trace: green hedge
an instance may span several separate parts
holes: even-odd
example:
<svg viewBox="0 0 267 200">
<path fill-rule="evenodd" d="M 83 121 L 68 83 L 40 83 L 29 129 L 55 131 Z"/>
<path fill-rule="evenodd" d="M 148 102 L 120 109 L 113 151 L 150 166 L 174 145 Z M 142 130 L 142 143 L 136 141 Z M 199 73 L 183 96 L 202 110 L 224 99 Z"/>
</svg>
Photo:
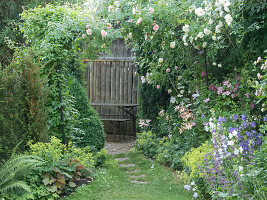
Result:
<svg viewBox="0 0 267 200">
<path fill-rule="evenodd" d="M 74 100 L 74 108 L 79 112 L 78 121 L 76 125 L 76 128 L 78 128 L 82 131 L 81 135 L 76 135 L 77 138 L 80 138 L 77 142 L 78 147 L 93 146 L 99 150 L 104 147 L 105 138 L 105 134 L 104 130 L 103 125 L 98 114 L 91 106 L 89 102 L 85 88 L 82 85 L 74 76 L 71 76 L 70 93 L 73 96 Z"/>
</svg>

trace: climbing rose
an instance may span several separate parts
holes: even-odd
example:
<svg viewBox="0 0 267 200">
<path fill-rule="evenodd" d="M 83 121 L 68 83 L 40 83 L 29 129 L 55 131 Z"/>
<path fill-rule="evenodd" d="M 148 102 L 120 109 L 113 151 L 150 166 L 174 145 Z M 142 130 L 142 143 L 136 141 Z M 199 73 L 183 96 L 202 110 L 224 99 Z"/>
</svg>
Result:
<svg viewBox="0 0 267 200">
<path fill-rule="evenodd" d="M 170 68 L 167 68 L 166 71 L 168 73 L 171 71 Z"/>
<path fill-rule="evenodd" d="M 159 89 L 160 87 L 160 85 L 157 85 L 156 88 Z"/>
<path fill-rule="evenodd" d="M 82 38 L 85 39 L 86 37 L 86 35 L 84 34 L 82 34 Z"/>
<path fill-rule="evenodd" d="M 175 41 L 174 41 L 170 43 L 170 48 L 174 49 L 176 44 L 175 45 Z"/>
<path fill-rule="evenodd" d="M 86 30 L 86 33 L 89 35 L 93 34 L 92 33 L 92 31 L 93 30 L 90 29 Z"/>
<path fill-rule="evenodd" d="M 154 32 L 155 31 L 158 31 L 159 27 L 156 23 L 153 27 Z"/>
<path fill-rule="evenodd" d="M 90 27 L 90 25 L 86 25 L 86 29 L 89 29 Z"/>
<path fill-rule="evenodd" d="M 184 32 L 188 33 L 189 31 L 189 24 L 188 26 L 187 24 L 183 26 L 182 29 Z"/>
<path fill-rule="evenodd" d="M 149 8 L 149 11 L 152 15 L 154 13 L 154 9 L 153 8 Z"/>
<path fill-rule="evenodd" d="M 106 37 L 107 33 L 106 31 L 102 30 L 101 33 L 102 37 Z"/>
<path fill-rule="evenodd" d="M 112 23 L 107 23 L 107 25 L 106 29 L 110 29 L 112 25 L 110 24 Z"/>
<path fill-rule="evenodd" d="M 142 18 L 140 16 L 136 23 L 136 25 L 139 25 L 142 20 Z"/>
<path fill-rule="evenodd" d="M 197 8 L 196 10 L 195 8 L 195 13 L 197 16 L 201 16 L 205 15 L 205 11 L 201 8 Z"/>
<path fill-rule="evenodd" d="M 231 24 L 233 19 L 232 18 L 230 14 L 228 14 L 224 17 L 226 22 L 229 26 Z"/>
</svg>

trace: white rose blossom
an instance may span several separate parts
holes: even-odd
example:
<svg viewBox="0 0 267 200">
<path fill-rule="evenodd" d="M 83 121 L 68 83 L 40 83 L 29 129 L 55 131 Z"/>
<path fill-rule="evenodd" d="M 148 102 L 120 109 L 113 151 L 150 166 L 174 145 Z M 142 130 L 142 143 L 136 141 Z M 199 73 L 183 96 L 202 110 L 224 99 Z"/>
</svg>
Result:
<svg viewBox="0 0 267 200">
<path fill-rule="evenodd" d="M 195 14 L 200 17 L 205 15 L 205 11 L 200 7 L 195 9 Z"/>
<path fill-rule="evenodd" d="M 203 42 L 202 47 L 202 48 L 206 48 L 207 44 L 207 42 Z"/>
<path fill-rule="evenodd" d="M 176 44 L 174 40 L 173 42 L 170 43 L 170 48 L 173 49 L 174 49 Z"/>
<path fill-rule="evenodd" d="M 189 25 L 185 24 L 182 28 L 182 30 L 186 33 L 190 32 L 189 31 Z"/>
<path fill-rule="evenodd" d="M 213 32 L 208 29 L 204 28 L 204 33 L 207 35 L 211 34 Z"/>
<path fill-rule="evenodd" d="M 198 38 L 203 38 L 204 37 L 204 33 L 203 32 L 199 32 L 197 35 Z"/>
<path fill-rule="evenodd" d="M 230 14 L 228 14 L 224 17 L 226 22 L 228 25 L 231 25 L 233 19 Z"/>
</svg>

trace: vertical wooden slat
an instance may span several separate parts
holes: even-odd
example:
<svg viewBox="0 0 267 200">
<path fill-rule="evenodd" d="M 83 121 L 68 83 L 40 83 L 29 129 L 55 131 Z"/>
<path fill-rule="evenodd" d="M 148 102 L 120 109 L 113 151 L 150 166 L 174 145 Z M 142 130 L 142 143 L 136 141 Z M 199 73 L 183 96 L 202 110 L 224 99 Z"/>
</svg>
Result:
<svg viewBox="0 0 267 200">
<path fill-rule="evenodd" d="M 126 62 L 124 62 L 124 103 L 127 103 L 128 97 L 128 90 L 127 92 L 128 88 L 128 63 Z"/>
<path fill-rule="evenodd" d="M 89 69 L 90 73 L 89 71 L 90 75 L 89 82 L 90 92 L 90 96 L 89 94 L 90 98 L 90 102 L 93 102 L 93 66 L 92 68 L 93 64 L 91 61 L 89 64 Z"/>
</svg>

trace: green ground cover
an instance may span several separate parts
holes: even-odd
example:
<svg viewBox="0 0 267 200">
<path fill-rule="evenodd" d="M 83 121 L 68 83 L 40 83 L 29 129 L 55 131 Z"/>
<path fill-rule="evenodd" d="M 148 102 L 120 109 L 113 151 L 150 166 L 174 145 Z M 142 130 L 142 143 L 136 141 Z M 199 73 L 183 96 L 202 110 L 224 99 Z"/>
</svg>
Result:
<svg viewBox="0 0 267 200">
<path fill-rule="evenodd" d="M 120 200 L 137 199 L 148 200 L 163 199 L 169 200 L 176 199 L 182 200 L 191 199 L 192 195 L 191 193 L 184 190 L 182 181 L 178 178 L 177 174 L 169 169 L 162 166 L 153 160 L 149 160 L 142 155 L 136 152 L 131 152 L 128 154 L 119 154 L 113 157 L 115 158 L 120 157 L 120 158 L 129 157 L 129 159 L 118 163 L 129 164 L 135 163 L 136 167 L 122 167 L 117 165 L 103 169 L 98 172 L 99 175 L 95 181 L 88 185 L 78 188 L 77 191 L 68 197 L 64 198 L 66 200 L 86 200 L 90 199 L 101 200 L 114 200 L 112 199 Z M 131 183 L 131 180 L 136 180 L 146 182 L 148 184 L 141 184 Z M 131 178 L 130 175 L 146 175 L 146 177 L 136 178 Z M 127 171 L 134 171 L 134 170 L 139 172 L 131 173 L 127 173 Z"/>
</svg>

